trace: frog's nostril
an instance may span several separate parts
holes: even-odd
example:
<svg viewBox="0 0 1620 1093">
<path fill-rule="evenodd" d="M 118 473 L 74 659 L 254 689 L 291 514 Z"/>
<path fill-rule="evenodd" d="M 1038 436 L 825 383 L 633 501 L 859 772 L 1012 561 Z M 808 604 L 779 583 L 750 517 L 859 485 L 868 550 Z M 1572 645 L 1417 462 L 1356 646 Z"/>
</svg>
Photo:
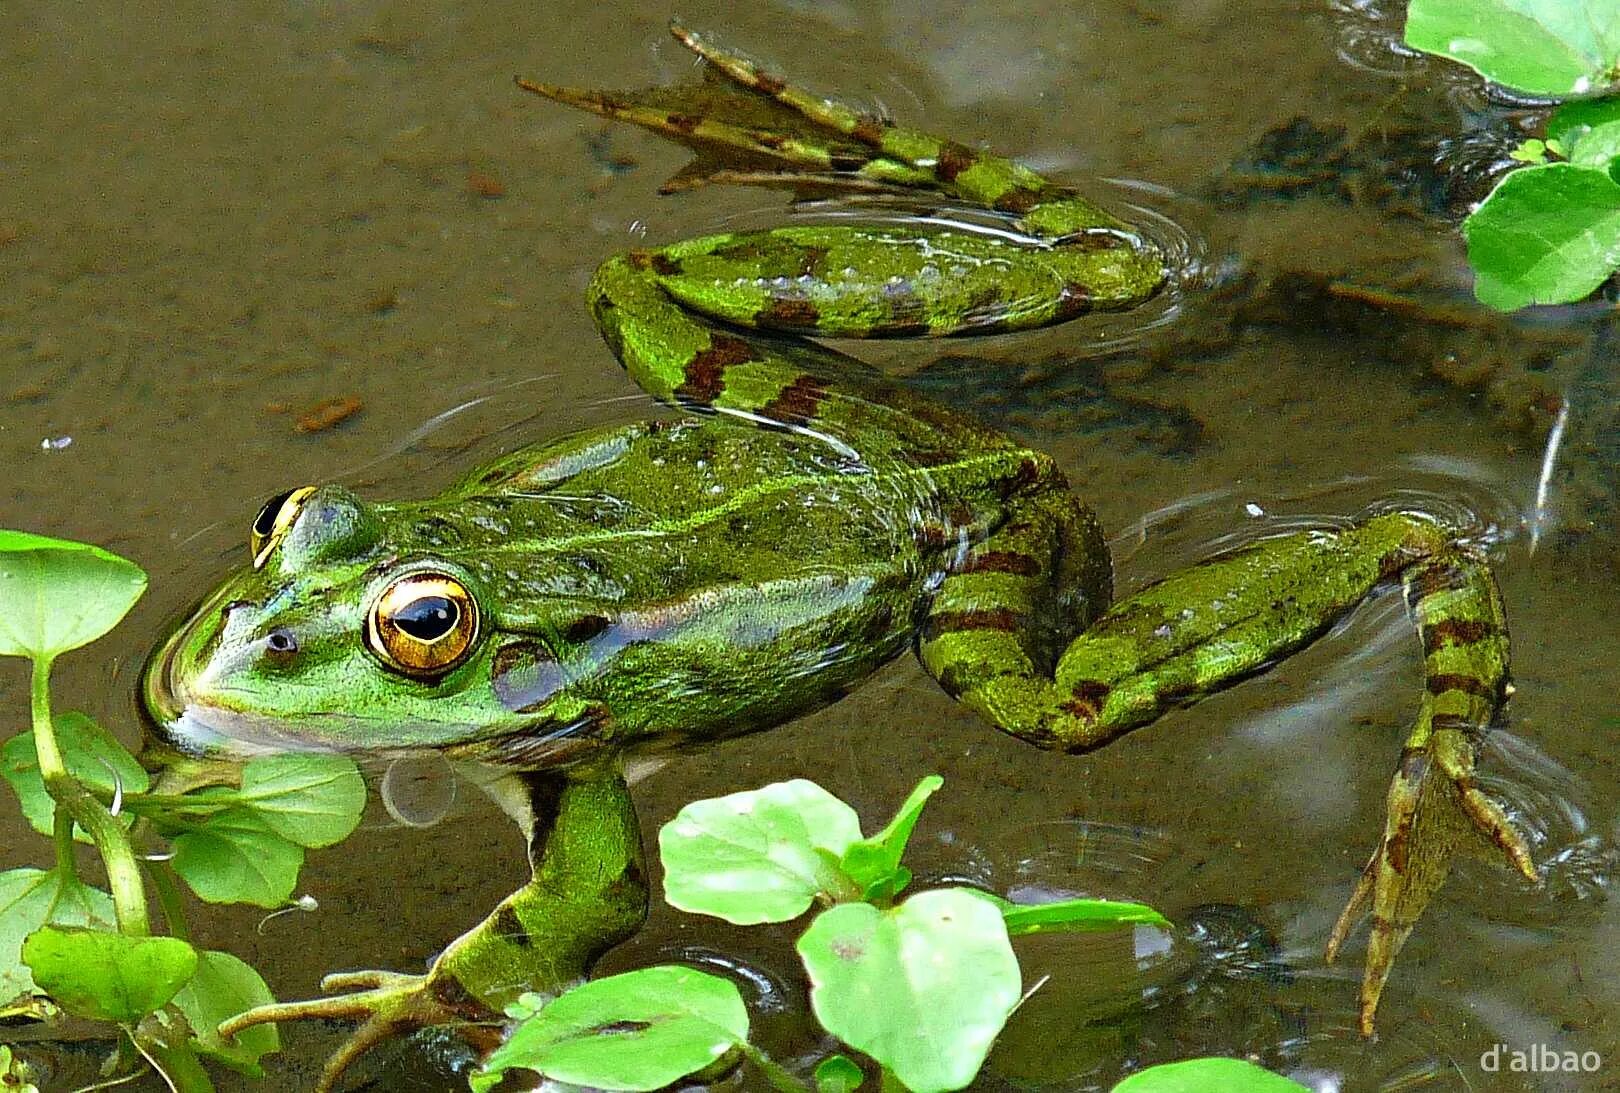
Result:
<svg viewBox="0 0 1620 1093">
<path fill-rule="evenodd" d="M 286 656 L 296 653 L 298 649 L 298 642 L 289 630 L 279 628 L 270 632 L 266 638 L 266 647 L 269 652 L 281 656 Z"/>
<path fill-rule="evenodd" d="M 238 599 L 227 602 L 223 607 L 222 614 L 227 617 L 234 611 L 251 607 L 250 601 Z"/>
</svg>

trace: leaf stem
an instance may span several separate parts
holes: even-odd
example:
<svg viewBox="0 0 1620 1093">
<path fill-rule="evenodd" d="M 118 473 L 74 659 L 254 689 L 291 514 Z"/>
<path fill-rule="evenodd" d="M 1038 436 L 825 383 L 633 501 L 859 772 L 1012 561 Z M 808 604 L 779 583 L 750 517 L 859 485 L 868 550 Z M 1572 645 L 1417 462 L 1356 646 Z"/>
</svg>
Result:
<svg viewBox="0 0 1620 1093">
<path fill-rule="evenodd" d="M 148 872 L 170 936 L 189 942 L 189 933 L 186 922 L 184 904 L 174 877 L 172 866 L 165 862 L 153 863 Z"/>
<path fill-rule="evenodd" d="M 103 858 L 120 931 L 129 936 L 148 936 L 149 923 L 139 865 L 126 832 L 108 810 L 67 769 L 54 732 L 49 699 L 49 675 L 52 657 L 34 659 L 31 686 L 31 712 L 35 746 L 44 785 L 59 808 L 88 833 Z"/>
<path fill-rule="evenodd" d="M 737 1044 L 747 1059 L 760 1069 L 777 1093 L 812 1093 L 812 1087 L 798 1078 L 760 1049 L 745 1041 Z"/>
</svg>

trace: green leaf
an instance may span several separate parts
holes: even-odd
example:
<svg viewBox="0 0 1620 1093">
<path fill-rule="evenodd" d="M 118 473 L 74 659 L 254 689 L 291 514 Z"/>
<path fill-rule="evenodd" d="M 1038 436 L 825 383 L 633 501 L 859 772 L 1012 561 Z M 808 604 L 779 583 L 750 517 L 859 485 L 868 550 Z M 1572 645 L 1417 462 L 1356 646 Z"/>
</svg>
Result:
<svg viewBox="0 0 1620 1093">
<path fill-rule="evenodd" d="M 1603 171 L 1568 163 L 1554 163 L 1518 169 L 1508 174 L 1463 224 L 1470 261 L 1476 272 L 1475 293 L 1481 301 L 1504 312 L 1537 303 L 1561 303 L 1585 298 L 1620 265 L 1620 184 Z"/>
<path fill-rule="evenodd" d="M 810 781 L 794 780 L 686 805 L 659 833 L 659 846 L 665 873 L 665 897 L 672 906 L 688 912 L 711 915 L 739 925 L 788 921 L 804 912 L 820 892 L 842 893 L 853 887 L 819 850 L 835 858 L 860 837 L 859 819 L 851 807 Z"/>
<path fill-rule="evenodd" d="M 356 764 L 345 756 L 309 753 L 290 753 L 253 759 L 244 765 L 237 800 L 244 804 L 272 830 L 291 842 L 311 848 L 335 845 L 354 831 L 365 808 L 367 790 Z"/>
<path fill-rule="evenodd" d="M 1530 94 L 1563 97 L 1601 93 L 1620 77 L 1620 7 L 1611 0 L 1410 0 L 1404 38 L 1407 45 L 1463 63 L 1490 80 Z"/>
<path fill-rule="evenodd" d="M 971 1082 L 1020 996 L 1020 974 L 999 910 L 989 901 L 961 888 L 923 891 L 886 912 L 864 903 L 841 904 L 819 915 L 796 945 L 812 982 L 811 1004 L 824 1029 L 878 1060 L 915 1093 L 960 1089 Z"/>
<path fill-rule="evenodd" d="M 1547 143 L 1539 139 L 1532 138 L 1523 142 L 1509 153 L 1509 158 L 1528 164 L 1539 164 L 1547 162 L 1547 157 L 1549 149 Z"/>
<path fill-rule="evenodd" d="M 0 654 L 45 659 L 96 640 L 118 623 L 145 590 L 147 577 L 135 564 L 95 546 L 0 529 Z"/>
<path fill-rule="evenodd" d="M 25 868 L 0 873 L 0 1003 L 6 1003 L 19 996 L 34 993 L 38 988 L 27 966 L 22 962 L 21 951 L 25 938 L 46 924 L 81 926 L 93 925 L 114 928 L 115 916 L 110 896 L 71 877 L 64 878 L 53 871 Z"/>
<path fill-rule="evenodd" d="M 1205 1058 L 1151 1067 L 1126 1078 L 1113 1087 L 1112 1093 L 1295 1093 L 1308 1088 L 1244 1060 L 1225 1058 Z"/>
<path fill-rule="evenodd" d="M 40 987 L 72 1014 L 124 1024 L 132 1023 L 168 1002 L 197 969 L 197 954 L 187 942 L 173 937 L 133 937 L 111 931 L 80 927 L 43 926 L 26 938 L 21 954 Z"/>
<path fill-rule="evenodd" d="M 515 1028 L 510 1037 L 470 1079 L 475 1093 L 494 1088 L 506 1068 L 522 1067 L 557 1081 L 604 1090 L 657 1090 L 710 1065 L 748 1038 L 748 1015 L 739 991 L 731 981 L 684 967 L 664 965 L 597 980 L 567 992 Z"/>
<path fill-rule="evenodd" d="M 304 855 L 303 848 L 282 837 L 252 812 L 232 809 L 208 817 L 195 828 L 182 833 L 173 840 L 174 855 L 171 864 L 203 901 L 218 903 L 243 902 L 276 909 L 287 901 L 295 886 Z"/>
<path fill-rule="evenodd" d="M 1145 904 L 1089 899 L 1075 899 L 1034 905 L 1012 905 L 1002 911 L 1008 935 L 1015 936 L 1052 932 L 1087 932 L 1109 930 L 1127 926 L 1146 925 L 1168 928 L 1172 925 L 1163 915 Z"/>
<path fill-rule="evenodd" d="M 115 737 L 82 713 L 67 712 L 53 716 L 56 737 L 67 769 L 79 782 L 99 795 L 110 797 L 120 788 L 124 794 L 145 792 L 149 786 L 148 774 Z M 0 749 L 0 773 L 17 794 L 25 817 L 37 832 L 50 836 L 53 830 L 54 802 L 47 792 L 40 773 L 32 730 L 10 738 Z M 88 841 L 88 837 L 80 833 L 81 841 Z"/>
<path fill-rule="evenodd" d="M 928 799 L 943 785 L 943 778 L 931 774 L 920 781 L 885 828 L 872 836 L 854 842 L 843 853 L 841 864 L 843 869 L 867 894 L 867 898 L 892 899 L 911 880 L 909 871 L 901 878 L 900 862 L 912 832 Z"/>
<path fill-rule="evenodd" d="M 864 1074 L 859 1065 L 845 1056 L 836 1054 L 823 1059 L 815 1068 L 813 1074 L 816 1093 L 852 1093 L 860 1087 L 864 1079 Z"/>
<path fill-rule="evenodd" d="M 1549 117 L 1546 128 L 1548 145 L 1557 142 L 1566 148 L 1566 157 L 1586 134 L 1593 129 L 1615 122 L 1620 122 L 1620 96 L 1608 98 L 1576 101 L 1563 104 Z"/>
<path fill-rule="evenodd" d="M 231 1040 L 221 1038 L 217 1027 L 224 1021 L 257 1006 L 273 1003 L 274 997 L 256 970 L 232 954 L 220 951 L 199 952 L 196 971 L 174 997 L 173 1002 L 189 1023 L 195 1050 L 251 1077 L 261 1078 L 265 1075 L 258 1059 L 281 1048 L 275 1025 L 259 1025 L 244 1030 Z"/>
<path fill-rule="evenodd" d="M 1587 129 L 1571 149 L 1569 160 L 1574 164 L 1598 168 L 1608 173 L 1611 164 L 1620 154 L 1620 120 Z"/>
</svg>

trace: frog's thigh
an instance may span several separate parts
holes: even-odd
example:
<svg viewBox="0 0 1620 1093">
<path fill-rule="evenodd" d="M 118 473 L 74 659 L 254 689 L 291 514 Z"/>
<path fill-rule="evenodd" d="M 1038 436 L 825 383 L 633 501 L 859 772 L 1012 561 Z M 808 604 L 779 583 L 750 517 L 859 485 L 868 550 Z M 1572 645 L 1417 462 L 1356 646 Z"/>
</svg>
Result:
<svg viewBox="0 0 1620 1093">
<path fill-rule="evenodd" d="M 774 332 L 856 338 L 987 333 L 1035 328 L 1062 322 L 1098 307 L 1117 307 L 1140 299 L 1142 294 L 1120 296 L 1115 286 L 1132 279 L 1141 260 L 1123 235 L 1105 234 L 1076 236 L 1070 242 L 1037 245 L 1002 236 L 924 226 L 902 229 L 879 226 L 822 225 L 792 227 L 698 238 L 642 253 L 648 270 L 663 290 L 688 309 L 731 324 Z"/>
<path fill-rule="evenodd" d="M 934 593 L 919 633 L 918 654 L 926 670 L 949 692 L 998 726 L 1039 744 L 1056 744 L 1039 736 L 1039 715 L 1054 698 L 1051 667 L 1059 650 L 1105 609 L 1111 594 L 1111 571 L 1104 537 L 1094 514 L 1078 502 L 1049 467 L 1055 479 L 1014 500 L 1003 526 L 967 551 Z M 1000 685 L 1014 680 L 1010 690 Z"/>
</svg>

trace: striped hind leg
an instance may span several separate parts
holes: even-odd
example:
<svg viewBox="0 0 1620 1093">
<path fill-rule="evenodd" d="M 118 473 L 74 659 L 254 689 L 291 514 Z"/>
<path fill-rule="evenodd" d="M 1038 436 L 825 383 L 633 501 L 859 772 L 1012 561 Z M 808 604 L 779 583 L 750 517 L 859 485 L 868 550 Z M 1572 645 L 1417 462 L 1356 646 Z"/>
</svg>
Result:
<svg viewBox="0 0 1620 1093">
<path fill-rule="evenodd" d="M 1394 958 L 1462 848 L 1501 854 L 1527 879 L 1538 879 L 1528 845 L 1500 807 L 1477 787 L 1474 770 L 1480 746 L 1505 694 L 1508 642 L 1500 597 L 1486 563 L 1452 542 L 1447 530 L 1424 517 L 1394 512 L 1339 531 L 1312 531 L 1272 539 L 1181 571 L 1115 604 L 1068 645 L 1049 674 L 1025 628 L 1039 588 L 1025 588 L 1007 609 L 997 609 L 987 593 L 937 608 L 922 646 L 923 664 L 950 691 L 1001 729 L 1038 745 L 1064 751 L 1090 751 L 1164 713 L 1249 677 L 1308 644 L 1388 579 L 1401 578 L 1425 653 L 1425 690 L 1390 790 L 1384 834 L 1329 942 L 1329 957 L 1336 955 L 1362 907 L 1370 903 L 1374 926 L 1361 989 L 1360 1024 L 1367 1035 Z"/>
<path fill-rule="evenodd" d="M 696 148 L 729 148 L 749 161 L 780 164 L 780 173 L 744 170 L 713 172 L 711 180 L 771 184 L 810 182 L 898 190 L 933 190 L 1016 217 L 1017 226 L 1032 237 L 1054 241 L 1108 233 L 1128 238 L 1136 248 L 1144 245 L 1128 225 L 1087 200 L 1014 160 L 908 127 L 805 90 L 678 24 L 671 24 L 672 35 L 740 88 L 778 103 L 797 120 L 761 121 L 757 111 L 728 112 L 723 105 L 695 97 L 690 105 L 668 92 L 607 92 L 517 80 L 524 90 L 607 117 L 639 125 Z"/>
<path fill-rule="evenodd" d="M 1425 651 L 1425 690 L 1388 794 L 1385 830 L 1332 932 L 1327 948 L 1328 960 L 1334 960 L 1363 908 L 1370 908 L 1371 930 L 1358 1019 L 1363 1035 L 1372 1035 L 1375 1009 L 1394 960 L 1428 901 L 1442 884 L 1457 850 L 1501 852 L 1529 882 L 1540 881 L 1528 844 L 1499 805 L 1478 787 L 1474 772 L 1484 738 L 1507 692 L 1508 638 L 1500 596 L 1487 565 L 1468 551 L 1449 547 L 1408 568 L 1402 575 L 1405 595 Z"/>
</svg>

